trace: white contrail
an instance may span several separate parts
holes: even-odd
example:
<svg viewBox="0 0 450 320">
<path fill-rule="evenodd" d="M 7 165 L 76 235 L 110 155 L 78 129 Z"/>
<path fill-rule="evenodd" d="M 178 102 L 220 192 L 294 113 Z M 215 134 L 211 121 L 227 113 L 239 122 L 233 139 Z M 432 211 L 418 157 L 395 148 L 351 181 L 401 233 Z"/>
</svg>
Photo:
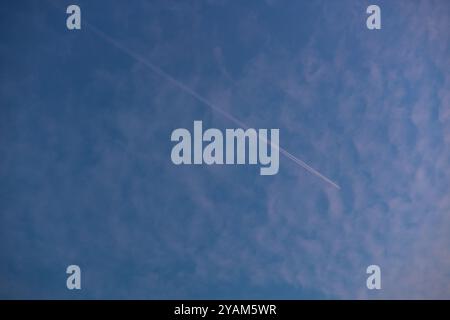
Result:
<svg viewBox="0 0 450 320">
<path fill-rule="evenodd" d="M 96 34 L 108 42 L 134 59 L 150 69 L 157 74 L 170 82 L 195 98 L 215 111 L 219 113 L 236 124 L 245 129 L 249 129 L 247 125 L 235 117 L 231 114 L 216 106 L 205 98 L 178 80 L 174 78 L 169 74 L 140 55 L 134 52 L 115 40 L 93 25 L 84 20 L 83 23 Z M 281 147 L 267 140 L 266 142 L 280 150 L 282 154 L 311 173 L 318 177 L 335 188 L 340 189 L 339 185 L 316 170 Z"/>
</svg>

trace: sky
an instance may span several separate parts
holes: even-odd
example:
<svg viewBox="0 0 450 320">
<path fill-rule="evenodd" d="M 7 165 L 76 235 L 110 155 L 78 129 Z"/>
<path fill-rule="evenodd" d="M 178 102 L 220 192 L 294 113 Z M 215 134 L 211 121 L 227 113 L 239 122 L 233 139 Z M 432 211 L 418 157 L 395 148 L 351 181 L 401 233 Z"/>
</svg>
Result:
<svg viewBox="0 0 450 320">
<path fill-rule="evenodd" d="M 213 0 L 195 1 L 58 1 L 8 0 L 0 4 L 0 299 L 450 299 L 450 2 L 446 0 L 238 1 Z M 252 128 L 280 129 L 280 146 L 339 185 L 339 190 L 282 155 L 277 175 L 261 176 L 257 165 L 174 165 L 171 160 L 171 132 L 179 127 L 192 130 L 194 120 L 202 120 L 204 128 L 238 128 L 224 113 L 229 114 Z M 65 8 L 72 3 L 81 6 L 82 30 L 67 30 Z M 81 267 L 82 290 L 66 289 L 66 267 L 75 264 Z M 373 3 L 381 7 L 381 30 L 366 29 L 366 8 Z M 380 265 L 382 290 L 367 290 L 367 266 Z"/>
</svg>

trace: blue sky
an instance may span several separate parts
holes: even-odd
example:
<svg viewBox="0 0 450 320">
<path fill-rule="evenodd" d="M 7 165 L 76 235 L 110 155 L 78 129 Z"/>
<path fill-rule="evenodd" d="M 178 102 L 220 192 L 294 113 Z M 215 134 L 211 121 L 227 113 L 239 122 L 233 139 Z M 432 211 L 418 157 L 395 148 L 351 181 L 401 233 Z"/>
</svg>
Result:
<svg viewBox="0 0 450 320">
<path fill-rule="evenodd" d="M 1 1 L 0 84 L 0 298 L 125 298 L 151 299 L 172 298 L 264 298 L 307 299 L 450 298 L 450 41 L 450 3 L 446 1 L 189 1 L 58 1 L 56 7 L 47 1 Z M 280 145 L 342 186 L 336 189 L 282 156 L 278 175 L 261 177 L 257 166 L 174 166 L 170 159 L 170 133 L 177 128 L 192 128 L 193 120 L 202 120 L 204 127 L 235 128 L 234 124 L 93 31 L 83 21 L 89 22 L 123 47 L 160 68 L 221 109 L 255 128 L 280 128 Z M 67 31 L 65 8 L 74 2 L 82 8 L 82 31 Z M 65 270 L 72 263 L 82 267 L 82 291 L 67 291 Z M 366 287 L 366 266 L 377 263 L 382 269 L 382 291 L 369 291 Z M 382 30 L 371 31 L 366 28 L 366 7 L 372 3 L 381 6 Z"/>
</svg>

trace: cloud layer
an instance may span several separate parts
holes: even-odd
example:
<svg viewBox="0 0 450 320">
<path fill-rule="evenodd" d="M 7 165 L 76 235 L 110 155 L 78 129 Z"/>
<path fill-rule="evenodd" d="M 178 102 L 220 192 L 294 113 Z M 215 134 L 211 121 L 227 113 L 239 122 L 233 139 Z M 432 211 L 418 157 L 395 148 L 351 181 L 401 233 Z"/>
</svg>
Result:
<svg viewBox="0 0 450 320">
<path fill-rule="evenodd" d="M 174 128 L 190 128 L 196 119 L 210 127 L 232 128 L 236 125 L 87 29 L 77 33 L 66 32 L 60 11 L 34 3 L 7 5 L 8 17 L 2 14 L 1 21 L 14 31 L 2 33 L 1 55 L 0 180 L 0 297 L 11 298 L 335 298 L 450 298 L 450 289 L 450 182 L 450 45 L 449 41 L 450 13 L 448 1 L 381 1 L 382 30 L 370 31 L 365 28 L 365 9 L 370 3 L 348 1 L 332 4 L 328 1 L 295 2 L 269 1 L 252 5 L 211 1 L 191 4 L 139 2 L 104 6 L 100 3 L 80 2 L 84 17 L 126 47 L 144 57 L 228 113 L 255 128 L 280 128 L 280 145 L 340 184 L 339 191 L 282 157 L 279 175 L 263 178 L 253 166 L 174 166 L 170 160 L 170 134 Z M 83 291 L 76 294 L 65 289 L 65 267 L 77 263 L 83 270 Z M 382 290 L 375 292 L 366 289 L 366 266 L 377 263 L 382 269 Z"/>
</svg>

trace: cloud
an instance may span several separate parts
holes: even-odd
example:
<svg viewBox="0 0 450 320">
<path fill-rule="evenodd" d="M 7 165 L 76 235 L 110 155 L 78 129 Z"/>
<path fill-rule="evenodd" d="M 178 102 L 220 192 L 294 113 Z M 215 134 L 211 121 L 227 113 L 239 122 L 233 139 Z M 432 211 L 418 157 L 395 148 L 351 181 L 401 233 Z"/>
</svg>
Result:
<svg viewBox="0 0 450 320">
<path fill-rule="evenodd" d="M 92 11 L 93 19 L 128 47 L 149 59 L 219 107 L 256 128 L 280 128 L 281 144 L 289 151 L 339 182 L 342 190 L 335 190 L 286 159 L 282 159 L 279 175 L 261 178 L 254 166 L 173 166 L 170 161 L 170 133 L 174 128 L 191 126 L 194 120 L 203 120 L 207 126 L 223 128 L 236 126 L 112 46 L 89 33 L 79 34 L 75 41 L 64 33 L 44 32 L 15 55 L 2 46 L 1 56 L 10 59 L 2 79 L 1 153 L 1 257 L 6 263 L 0 268 L 0 294 L 5 297 L 71 297 L 62 287 L 65 267 L 78 260 L 87 279 L 83 298 L 125 298 L 256 297 L 263 292 L 275 298 L 448 298 L 450 261 L 447 248 L 450 244 L 449 225 L 450 138 L 449 73 L 449 12 L 447 1 L 382 3 L 383 27 L 379 32 L 365 29 L 365 4 L 351 1 L 331 5 L 327 2 L 284 4 L 272 0 L 268 5 L 228 7 L 210 0 L 206 6 L 148 5 L 144 3 L 125 9 L 130 22 L 121 29 L 103 12 Z M 366 290 L 366 267 L 372 263 L 382 266 L 382 291 L 374 292 Z M 36 16 L 34 24 L 50 21 L 46 28 L 54 31 L 52 14 Z M 110 8 L 113 17 L 122 17 L 121 5 Z M 228 25 L 218 17 L 234 18 L 238 22 Z M 39 58 L 39 64 L 23 63 Z M 93 13 L 106 16 L 99 21 Z"/>
</svg>

